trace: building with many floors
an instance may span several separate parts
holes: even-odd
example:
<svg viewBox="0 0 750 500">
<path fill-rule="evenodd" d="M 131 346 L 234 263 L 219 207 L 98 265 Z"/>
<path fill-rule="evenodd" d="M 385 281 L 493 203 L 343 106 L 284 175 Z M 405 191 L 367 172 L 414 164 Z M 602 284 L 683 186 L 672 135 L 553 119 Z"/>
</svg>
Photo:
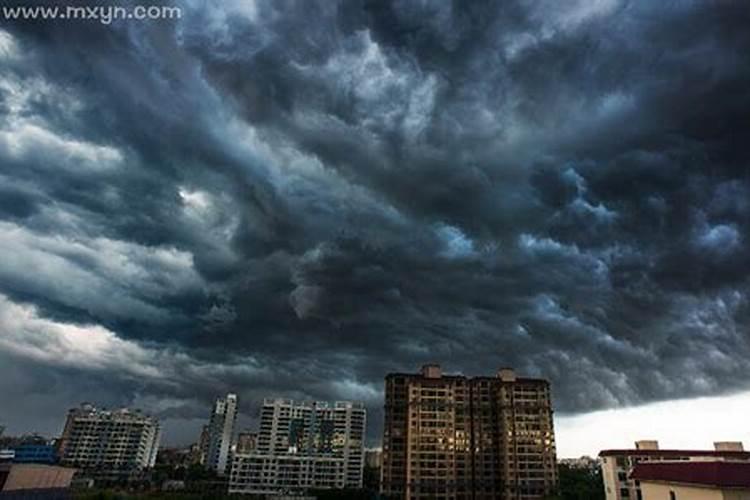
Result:
<svg viewBox="0 0 750 500">
<path fill-rule="evenodd" d="M 284 399 L 266 399 L 261 410 L 260 429 L 254 451 L 247 453 L 237 453 L 234 460 L 229 485 L 230 493 L 276 494 L 293 493 L 302 493 L 310 489 L 348 488 L 361 488 L 364 460 L 364 436 L 367 412 L 361 403 L 347 402 L 301 402 Z"/>
<path fill-rule="evenodd" d="M 501 369 L 495 377 L 468 377 L 460 375 L 444 375 L 438 365 L 427 365 L 417 374 L 396 373 L 386 376 L 385 401 L 385 417 L 381 479 L 381 492 L 388 497 L 418 500 L 538 499 L 552 492 L 557 484 L 555 444 L 549 383 L 545 380 L 519 377 L 510 369 Z"/>
<path fill-rule="evenodd" d="M 639 480 L 630 477 L 634 469 L 638 464 L 655 463 L 716 462 L 750 462 L 750 452 L 745 452 L 741 442 L 716 442 L 713 450 L 686 450 L 660 449 L 657 441 L 636 441 L 634 449 L 611 449 L 601 451 L 599 455 L 601 462 L 603 482 L 606 500 L 638 500 L 644 497 Z"/>
<path fill-rule="evenodd" d="M 220 475 L 225 475 L 230 465 L 230 457 L 234 431 L 237 415 L 237 404 L 238 406 L 237 394 L 230 394 L 223 398 L 217 398 L 213 407 L 207 431 L 206 452 L 204 463 L 208 468 L 214 470 Z"/>
<path fill-rule="evenodd" d="M 122 409 L 112 410 L 101 409 L 89 404 L 84 404 L 69 411 L 59 445 L 60 464 L 80 469 L 88 475 L 104 480 L 117 480 L 134 478 L 145 469 L 153 467 L 158 452 L 160 437 L 160 428 L 158 420 L 137 410 Z"/>
</svg>

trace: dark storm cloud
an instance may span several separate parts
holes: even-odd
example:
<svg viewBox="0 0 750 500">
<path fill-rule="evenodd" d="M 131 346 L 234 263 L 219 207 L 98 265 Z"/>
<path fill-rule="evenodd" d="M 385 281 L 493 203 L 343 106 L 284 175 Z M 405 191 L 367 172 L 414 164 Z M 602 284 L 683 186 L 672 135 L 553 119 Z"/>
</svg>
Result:
<svg viewBox="0 0 750 500">
<path fill-rule="evenodd" d="M 167 418 L 196 425 L 207 402 L 220 391 L 238 390 L 249 417 L 263 395 L 361 399 L 368 403 L 377 429 L 383 374 L 438 360 L 449 370 L 484 374 L 506 365 L 553 380 L 558 410 L 570 412 L 748 388 L 737 374 L 748 371 L 750 183 L 747 154 L 750 70 L 743 60 L 749 46 L 748 9 L 740 2 L 610 2 L 185 2 L 179 22 L 6 23 L 0 42 L 0 232 L 0 312 L 5 379 L 38 385 L 41 399 L 46 382 L 87 380 L 86 398 L 147 406 Z M 46 411 L 57 412 L 83 394 L 62 391 Z M 4 419 L 17 423 L 20 417 L 8 409 Z"/>
</svg>

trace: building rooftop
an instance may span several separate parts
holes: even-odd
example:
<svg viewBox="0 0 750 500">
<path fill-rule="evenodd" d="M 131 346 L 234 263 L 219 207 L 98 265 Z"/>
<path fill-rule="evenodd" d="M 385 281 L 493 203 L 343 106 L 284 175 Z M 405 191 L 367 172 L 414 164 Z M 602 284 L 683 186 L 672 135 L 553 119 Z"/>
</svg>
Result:
<svg viewBox="0 0 750 500">
<path fill-rule="evenodd" d="M 326 409 L 345 409 L 347 408 L 360 409 L 366 408 L 363 402 L 355 401 L 322 401 L 300 400 L 296 400 L 284 398 L 263 398 L 263 406 L 281 405 L 284 406 L 291 406 Z"/>
<path fill-rule="evenodd" d="M 677 483 L 724 488 L 733 488 L 750 489 L 750 463 L 744 462 L 705 462 L 638 463 L 630 476 L 632 480 Z"/>
<path fill-rule="evenodd" d="M 429 364 L 423 366 L 419 372 L 411 373 L 398 372 L 388 373 L 385 379 L 397 377 L 427 380 L 437 380 L 486 381 L 498 381 L 509 383 L 517 383 L 542 384 L 549 385 L 549 381 L 541 378 L 521 377 L 517 376 L 513 370 L 509 368 L 501 368 L 495 376 L 469 376 L 461 374 L 447 374 L 442 371 L 440 365 L 434 364 Z"/>
<path fill-rule="evenodd" d="M 600 451 L 599 457 L 620 456 L 646 456 L 669 457 L 683 457 L 687 456 L 732 458 L 750 461 L 750 452 L 744 451 L 726 451 L 704 450 L 687 450 L 661 449 L 657 450 L 649 449 L 610 449 Z"/>
</svg>

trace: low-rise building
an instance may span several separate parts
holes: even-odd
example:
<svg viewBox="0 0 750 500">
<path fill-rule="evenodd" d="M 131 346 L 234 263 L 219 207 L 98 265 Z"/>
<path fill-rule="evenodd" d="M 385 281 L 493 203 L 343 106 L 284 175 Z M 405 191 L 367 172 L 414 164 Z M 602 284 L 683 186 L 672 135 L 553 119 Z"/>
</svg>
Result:
<svg viewBox="0 0 750 500">
<path fill-rule="evenodd" d="M 619 500 L 640 499 L 643 495 L 638 481 L 630 477 L 633 470 L 638 464 L 649 463 L 694 462 L 750 462 L 750 452 L 745 452 L 741 443 L 715 443 L 715 450 L 689 450 L 659 449 L 658 441 L 637 441 L 635 449 L 611 449 L 601 451 L 599 455 L 601 462 L 603 482 L 607 500 Z"/>
<path fill-rule="evenodd" d="M 41 464 L 6 464 L 0 466 L 0 498 L 27 498 L 31 499 L 54 498 L 64 498 L 70 486 L 75 469 Z"/>
<path fill-rule="evenodd" d="M 13 448 L 15 454 L 13 461 L 16 463 L 30 463 L 53 464 L 57 462 L 57 448 L 54 441 L 37 434 L 33 434 L 20 437 Z"/>
<path fill-rule="evenodd" d="M 750 463 L 746 462 L 716 461 L 712 462 L 698 461 L 694 462 L 642 463 L 636 465 L 630 477 L 634 481 L 640 484 L 637 500 L 750 500 Z"/>
</svg>

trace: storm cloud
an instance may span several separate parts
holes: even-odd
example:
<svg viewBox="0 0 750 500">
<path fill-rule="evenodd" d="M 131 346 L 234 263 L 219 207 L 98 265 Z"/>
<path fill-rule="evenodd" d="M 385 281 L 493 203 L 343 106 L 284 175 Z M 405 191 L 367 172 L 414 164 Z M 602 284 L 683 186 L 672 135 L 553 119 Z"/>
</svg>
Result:
<svg viewBox="0 0 750 500">
<path fill-rule="evenodd" d="M 575 413 L 660 400 L 728 393 L 750 388 L 750 280 L 750 64 L 750 10 L 744 2 L 548 1 L 178 1 L 180 20 L 121 21 L 3 21 L 0 33 L 0 385 L 4 400 L 21 397 L 25 404 L 1 405 L 0 419 L 16 430 L 58 431 L 66 408 L 82 400 L 139 405 L 169 420 L 173 440 L 188 440 L 215 395 L 237 391 L 248 419 L 264 396 L 364 400 L 371 411 L 371 440 L 378 440 L 384 374 L 438 360 L 449 371 L 486 375 L 505 365 L 552 381 L 557 411 Z"/>
</svg>

